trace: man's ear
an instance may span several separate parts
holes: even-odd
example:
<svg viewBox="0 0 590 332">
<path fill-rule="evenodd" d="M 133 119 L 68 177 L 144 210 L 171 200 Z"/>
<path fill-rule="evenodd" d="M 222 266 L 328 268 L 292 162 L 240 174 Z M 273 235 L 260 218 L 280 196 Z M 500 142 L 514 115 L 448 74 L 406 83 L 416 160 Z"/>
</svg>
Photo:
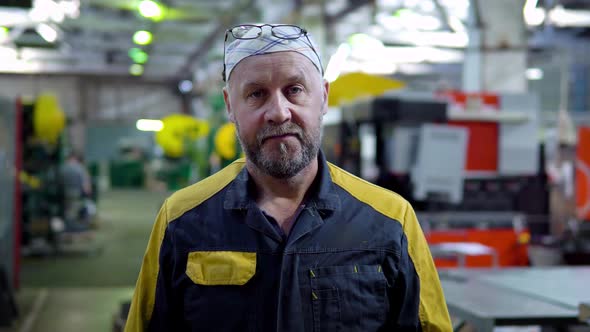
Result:
<svg viewBox="0 0 590 332">
<path fill-rule="evenodd" d="M 329 87 L 329 82 L 326 80 L 324 80 L 323 85 L 323 99 L 322 114 L 326 114 L 328 110 L 328 105 Z"/>
<path fill-rule="evenodd" d="M 229 95 L 229 92 L 227 91 L 227 87 L 224 87 L 223 90 L 223 95 L 226 108 L 226 111 L 228 115 L 229 120 L 234 123 L 235 123 L 235 117 L 232 109 L 231 106 Z"/>
</svg>

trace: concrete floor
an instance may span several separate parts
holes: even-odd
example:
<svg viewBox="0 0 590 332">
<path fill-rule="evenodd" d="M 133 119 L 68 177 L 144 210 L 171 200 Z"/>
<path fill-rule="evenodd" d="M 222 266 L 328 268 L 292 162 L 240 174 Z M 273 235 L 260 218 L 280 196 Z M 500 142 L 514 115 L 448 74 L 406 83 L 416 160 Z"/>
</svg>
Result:
<svg viewBox="0 0 590 332">
<path fill-rule="evenodd" d="M 10 328 L 0 328 L 0 332 L 16 331 L 23 332 L 58 331 L 65 332 L 72 331 L 103 332 L 112 330 L 113 317 L 118 310 L 121 302 L 130 299 L 154 219 L 160 206 L 168 194 L 126 190 L 106 193 L 101 196 L 98 208 L 99 217 L 97 230 L 91 239 L 78 239 L 72 248 L 90 248 L 89 252 L 78 251 L 65 255 L 58 255 L 24 258 L 21 273 L 21 288 L 16 295 L 21 318 Z"/>
<path fill-rule="evenodd" d="M 98 208 L 99 214 L 98 228 L 93 239 L 86 243 L 80 242 L 82 248 L 91 248 L 90 253 L 80 252 L 74 254 L 24 258 L 21 273 L 21 288 L 16 295 L 20 316 L 19 320 L 10 328 L 0 328 L 0 332 L 43 332 L 52 331 L 67 332 L 71 331 L 102 332 L 112 331 L 114 317 L 119 310 L 121 302 L 130 300 L 143 255 L 155 216 L 168 193 L 154 193 L 142 191 L 120 190 L 103 194 L 100 199 Z M 539 327 L 520 327 L 518 328 L 496 328 L 495 332 L 540 332 Z"/>
</svg>

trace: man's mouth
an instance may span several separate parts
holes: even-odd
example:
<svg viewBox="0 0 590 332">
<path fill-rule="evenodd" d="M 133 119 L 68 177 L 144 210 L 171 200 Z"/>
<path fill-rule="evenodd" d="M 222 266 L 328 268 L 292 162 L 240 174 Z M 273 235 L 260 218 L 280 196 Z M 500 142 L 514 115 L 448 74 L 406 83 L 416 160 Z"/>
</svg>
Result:
<svg viewBox="0 0 590 332">
<path fill-rule="evenodd" d="M 281 139 L 291 137 L 299 138 L 299 134 L 297 133 L 287 133 L 283 134 L 275 135 L 270 135 L 265 137 L 262 139 L 262 143 L 266 142 L 267 140 L 276 139 Z"/>
</svg>

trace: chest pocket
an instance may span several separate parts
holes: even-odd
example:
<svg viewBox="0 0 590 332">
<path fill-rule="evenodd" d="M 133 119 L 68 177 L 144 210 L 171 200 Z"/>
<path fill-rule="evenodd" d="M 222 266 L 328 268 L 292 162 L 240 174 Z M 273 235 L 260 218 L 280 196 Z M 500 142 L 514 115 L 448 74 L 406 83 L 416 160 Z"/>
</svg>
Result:
<svg viewBox="0 0 590 332">
<path fill-rule="evenodd" d="M 331 331 L 375 331 L 384 325 L 389 308 L 386 295 L 387 289 L 387 283 L 380 265 L 352 265 L 346 266 L 317 267 L 309 270 L 314 332 Z"/>
<path fill-rule="evenodd" d="M 256 267 L 256 253 L 250 252 L 211 251 L 199 251 L 189 253 L 187 262 L 186 273 L 195 284 L 212 286 L 213 285 L 243 285 L 248 282 L 255 273 Z"/>
<path fill-rule="evenodd" d="M 258 331 L 255 306 L 251 305 L 255 298 L 257 257 L 255 252 L 213 251 L 197 251 L 188 253 L 185 275 L 191 280 L 185 283 L 186 287 L 182 290 L 185 323 L 190 331 L 246 331 L 251 332 Z"/>
</svg>

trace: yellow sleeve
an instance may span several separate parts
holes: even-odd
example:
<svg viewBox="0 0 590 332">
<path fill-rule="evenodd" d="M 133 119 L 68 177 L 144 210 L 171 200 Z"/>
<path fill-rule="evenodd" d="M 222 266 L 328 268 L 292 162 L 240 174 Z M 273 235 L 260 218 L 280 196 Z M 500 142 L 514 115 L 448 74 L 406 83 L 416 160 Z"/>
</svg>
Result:
<svg viewBox="0 0 590 332">
<path fill-rule="evenodd" d="M 408 252 L 420 281 L 419 319 L 424 332 L 445 332 L 452 331 L 452 326 L 451 322 L 439 277 L 435 266 L 427 243 L 414 211 L 411 205 L 407 202 L 407 207 L 404 218 L 404 232 L 408 240 Z"/>
<path fill-rule="evenodd" d="M 142 265 L 136 285 L 124 332 L 133 332 L 146 331 L 153 312 L 155 301 L 156 286 L 159 270 L 159 258 L 160 250 L 168 222 L 167 218 L 166 201 L 158 213 L 148 244 L 143 260 Z"/>
</svg>

